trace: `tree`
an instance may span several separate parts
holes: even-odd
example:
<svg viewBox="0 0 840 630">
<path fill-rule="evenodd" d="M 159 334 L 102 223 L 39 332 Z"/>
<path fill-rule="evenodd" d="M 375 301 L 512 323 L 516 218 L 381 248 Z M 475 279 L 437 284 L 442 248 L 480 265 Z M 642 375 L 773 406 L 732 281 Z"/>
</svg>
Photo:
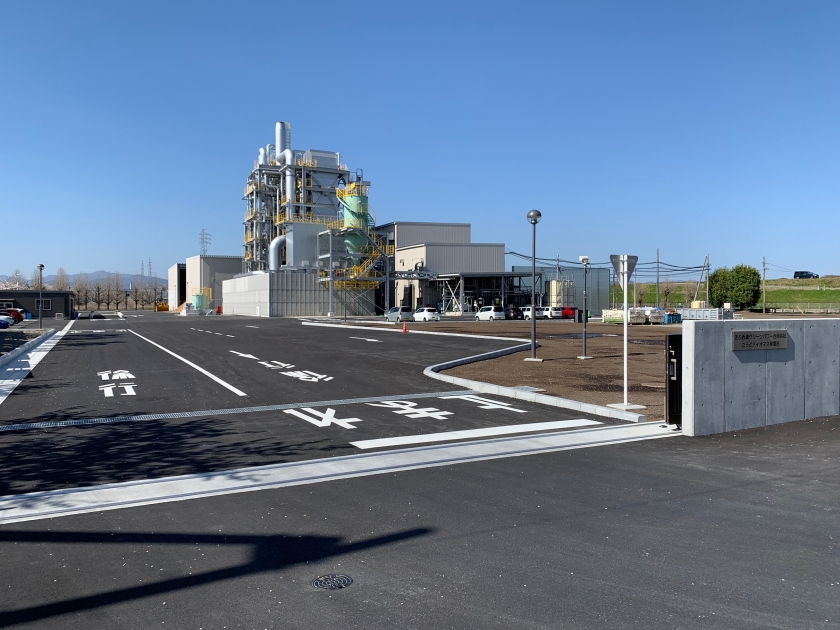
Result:
<svg viewBox="0 0 840 630">
<path fill-rule="evenodd" d="M 125 294 L 123 290 L 122 283 L 121 275 L 119 272 L 115 272 L 112 281 L 113 292 L 114 294 L 115 307 L 118 311 L 120 305 L 123 301 L 125 297 Z"/>
<path fill-rule="evenodd" d="M 113 301 L 114 295 L 112 282 L 107 278 L 103 283 L 103 300 L 106 305 L 107 310 L 111 308 L 111 304 Z"/>
<path fill-rule="evenodd" d="M 668 277 L 665 277 L 664 281 L 660 284 L 660 294 L 663 299 L 663 308 L 668 308 L 668 304 L 669 296 L 673 293 L 674 289 L 673 285 Z"/>
<path fill-rule="evenodd" d="M 7 278 L 7 283 L 15 288 L 20 289 L 24 289 L 29 288 L 29 284 L 19 268 L 16 268 L 11 276 Z"/>
<path fill-rule="evenodd" d="M 757 303 L 760 297 L 761 277 L 757 269 L 747 265 L 738 265 L 731 269 L 724 267 L 717 269 L 709 275 L 709 288 L 711 305 L 716 308 L 720 308 L 725 303 L 731 303 L 736 310 L 749 309 Z"/>
<path fill-rule="evenodd" d="M 70 287 L 69 279 L 65 270 L 63 267 L 59 267 L 57 271 L 53 282 L 53 286 L 55 290 L 64 291 L 68 290 Z"/>
<path fill-rule="evenodd" d="M 93 285 L 90 298 L 91 297 L 92 301 L 96 304 L 97 309 L 100 309 L 103 300 L 104 290 L 103 285 L 101 279 L 97 279 Z"/>
<path fill-rule="evenodd" d="M 759 272 L 756 268 L 746 265 L 737 265 L 731 271 L 731 290 L 728 301 L 732 303 L 733 307 L 738 310 L 742 310 L 752 308 L 758 303 L 761 293 L 761 277 Z"/>
<path fill-rule="evenodd" d="M 42 278 L 42 271 L 36 266 L 31 275 L 29 284 L 30 288 L 37 290 L 40 288 L 43 289 Z"/>
<path fill-rule="evenodd" d="M 76 295 L 77 308 L 80 310 L 86 310 L 89 299 L 90 287 L 89 281 L 87 275 L 81 273 L 76 276 L 72 288 Z"/>
</svg>

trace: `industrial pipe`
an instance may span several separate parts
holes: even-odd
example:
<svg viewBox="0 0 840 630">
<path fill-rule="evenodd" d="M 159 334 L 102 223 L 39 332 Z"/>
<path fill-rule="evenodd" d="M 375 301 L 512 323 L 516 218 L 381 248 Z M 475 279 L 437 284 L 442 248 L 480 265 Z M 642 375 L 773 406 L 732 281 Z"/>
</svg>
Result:
<svg viewBox="0 0 840 630">
<path fill-rule="evenodd" d="M 269 248 L 269 271 L 279 271 L 280 267 L 280 248 L 285 244 L 287 239 L 286 235 L 281 235 L 274 238 L 271 242 Z"/>
<path fill-rule="evenodd" d="M 265 165 L 266 163 L 266 151 L 262 146 L 259 150 L 259 154 L 258 163 L 260 165 Z"/>
</svg>

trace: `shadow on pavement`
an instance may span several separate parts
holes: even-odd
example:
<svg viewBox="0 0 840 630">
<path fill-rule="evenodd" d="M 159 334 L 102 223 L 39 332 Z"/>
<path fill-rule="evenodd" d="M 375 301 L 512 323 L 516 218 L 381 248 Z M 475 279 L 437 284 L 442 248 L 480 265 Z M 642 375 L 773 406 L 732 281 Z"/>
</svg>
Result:
<svg viewBox="0 0 840 630">
<path fill-rule="evenodd" d="M 0 627 L 4 627 L 107 606 L 150 596 L 246 576 L 280 570 L 291 566 L 392 544 L 430 534 L 434 531 L 429 528 L 416 528 L 352 543 L 343 543 L 341 538 L 320 536 L 248 535 L 155 534 L 151 533 L 124 534 L 73 532 L 43 532 L 12 530 L 0 531 L 0 543 L 71 544 L 111 544 L 182 545 L 205 544 L 232 546 L 245 545 L 251 548 L 251 558 L 245 563 L 216 570 L 128 588 L 117 589 L 107 592 L 14 610 L 0 611 Z"/>
</svg>

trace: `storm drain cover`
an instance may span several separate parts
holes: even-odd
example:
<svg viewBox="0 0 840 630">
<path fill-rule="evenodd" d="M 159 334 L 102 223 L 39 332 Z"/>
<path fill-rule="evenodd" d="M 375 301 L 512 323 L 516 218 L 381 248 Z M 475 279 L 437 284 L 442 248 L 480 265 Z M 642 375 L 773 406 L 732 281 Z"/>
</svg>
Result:
<svg viewBox="0 0 840 630">
<path fill-rule="evenodd" d="M 341 574 L 330 574 L 316 577 L 311 584 L 316 588 L 327 590 L 336 590 L 345 588 L 351 585 L 354 582 L 350 576 Z"/>
</svg>

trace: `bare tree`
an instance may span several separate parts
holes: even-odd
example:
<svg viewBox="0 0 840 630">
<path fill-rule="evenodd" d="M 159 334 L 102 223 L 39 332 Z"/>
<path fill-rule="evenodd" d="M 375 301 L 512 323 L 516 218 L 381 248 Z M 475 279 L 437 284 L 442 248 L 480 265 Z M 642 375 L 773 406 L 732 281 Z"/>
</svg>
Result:
<svg viewBox="0 0 840 630">
<path fill-rule="evenodd" d="M 59 267 L 57 271 L 53 282 L 53 286 L 55 290 L 64 291 L 69 290 L 70 286 L 68 275 L 63 267 Z"/>
<path fill-rule="evenodd" d="M 87 310 L 87 305 L 89 300 L 90 286 L 88 278 L 86 274 L 81 273 L 76 276 L 71 289 L 76 293 L 76 302 L 78 310 Z"/>
<path fill-rule="evenodd" d="M 11 276 L 7 278 L 7 283 L 14 288 L 23 289 L 29 288 L 29 284 L 19 268 L 16 268 Z"/>
<path fill-rule="evenodd" d="M 123 290 L 121 274 L 119 272 L 115 272 L 111 282 L 114 294 L 115 308 L 119 311 L 119 305 L 123 302 L 125 295 Z"/>
<path fill-rule="evenodd" d="M 96 304 L 97 309 L 100 309 L 103 301 L 104 293 L 104 288 L 101 279 L 97 279 L 94 283 L 92 287 L 91 296 L 92 301 Z"/>
<path fill-rule="evenodd" d="M 37 290 L 39 288 L 43 289 L 44 287 L 42 283 L 42 273 L 40 269 L 36 266 L 31 275 L 29 284 L 30 288 Z"/>
<path fill-rule="evenodd" d="M 107 278 L 103 283 L 103 300 L 106 305 L 107 310 L 111 308 L 111 304 L 113 301 L 114 295 L 112 282 Z"/>
<path fill-rule="evenodd" d="M 660 294 L 663 299 L 663 308 L 668 308 L 669 296 L 673 293 L 674 289 L 673 285 L 667 276 L 660 285 Z"/>
</svg>

